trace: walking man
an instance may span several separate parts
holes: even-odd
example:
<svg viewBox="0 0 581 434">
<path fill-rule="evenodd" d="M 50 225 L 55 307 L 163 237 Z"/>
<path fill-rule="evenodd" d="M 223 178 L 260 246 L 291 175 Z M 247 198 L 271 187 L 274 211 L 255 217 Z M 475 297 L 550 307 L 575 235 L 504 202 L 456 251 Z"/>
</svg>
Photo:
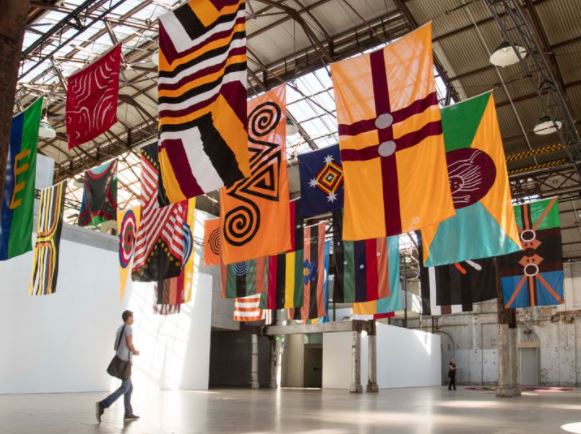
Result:
<svg viewBox="0 0 581 434">
<path fill-rule="evenodd" d="M 456 373 L 457 369 L 456 367 L 455 360 L 451 359 L 449 363 L 449 368 L 448 373 L 449 381 L 448 390 L 452 390 L 456 391 Z"/>
<path fill-rule="evenodd" d="M 122 314 L 123 324 L 117 329 L 114 348 L 119 363 L 127 366 L 129 374 L 127 377 L 122 379 L 121 386 L 103 400 L 96 403 L 96 416 L 99 423 L 101 422 L 101 417 L 106 409 L 110 407 L 121 395 L 124 395 L 124 402 L 125 410 L 124 421 L 133 421 L 140 418 L 134 414 L 131 404 L 131 396 L 133 389 L 130 372 L 132 355 L 139 355 L 139 351 L 136 350 L 133 341 L 132 325 L 134 320 L 132 311 L 126 310 Z"/>
</svg>

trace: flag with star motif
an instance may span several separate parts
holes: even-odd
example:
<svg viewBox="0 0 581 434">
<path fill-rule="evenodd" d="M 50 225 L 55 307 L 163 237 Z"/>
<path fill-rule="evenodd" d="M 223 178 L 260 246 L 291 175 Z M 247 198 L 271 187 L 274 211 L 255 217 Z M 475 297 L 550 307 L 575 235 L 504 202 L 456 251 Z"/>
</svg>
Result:
<svg viewBox="0 0 581 434">
<path fill-rule="evenodd" d="M 452 217 L 455 213 L 449 183 L 440 112 L 435 85 L 432 52 L 432 25 L 428 23 L 379 50 L 336 63 L 331 66 L 334 92 L 336 101 L 339 140 L 345 187 L 343 238 L 347 240 L 363 240 L 400 234 L 428 226 Z"/>
<path fill-rule="evenodd" d="M 306 217 L 323 214 L 327 212 L 336 211 L 343 208 L 343 170 L 340 157 L 339 146 L 335 145 L 330 147 L 299 155 L 298 158 L 301 192 L 301 208 L 302 216 Z"/>
</svg>

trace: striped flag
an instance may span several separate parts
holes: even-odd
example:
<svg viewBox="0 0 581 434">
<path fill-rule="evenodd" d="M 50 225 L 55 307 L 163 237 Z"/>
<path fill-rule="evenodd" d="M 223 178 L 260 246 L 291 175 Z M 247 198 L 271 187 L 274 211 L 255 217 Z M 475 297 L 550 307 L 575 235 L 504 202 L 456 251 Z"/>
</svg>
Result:
<svg viewBox="0 0 581 434">
<path fill-rule="evenodd" d="M 310 227 L 305 227 L 304 232 L 303 267 L 303 304 L 301 310 L 301 317 L 303 320 L 327 317 L 328 307 L 328 277 L 329 255 L 329 243 L 325 242 L 326 223 L 320 223 Z"/>
<path fill-rule="evenodd" d="M 303 240 L 304 236 L 302 219 L 300 213 L 299 200 L 294 200 L 289 203 L 290 217 L 291 239 L 291 249 L 289 252 L 269 257 L 268 260 L 268 290 L 267 305 L 269 309 L 287 309 L 291 308 L 302 307 L 303 303 Z"/>
<path fill-rule="evenodd" d="M 266 292 L 266 288 L 268 276 L 267 263 L 266 257 L 228 265 L 221 264 L 221 282 L 222 298 L 234 298 L 263 293 Z"/>
<path fill-rule="evenodd" d="M 246 125 L 247 118 L 245 0 L 191 0 L 159 18 L 159 62 L 158 95 L 161 170 L 168 197 L 172 203 L 232 185 L 250 174 Z"/>
<path fill-rule="evenodd" d="M 55 293 L 56 289 L 58 272 L 60 237 L 61 239 L 62 224 L 66 186 L 66 180 L 60 183 L 41 191 L 37 229 L 37 236 L 34 250 L 33 269 L 33 273 L 29 290 L 29 295 L 47 295 Z"/>
<path fill-rule="evenodd" d="M 335 302 L 347 303 L 371 301 L 387 297 L 390 293 L 390 267 L 393 259 L 390 257 L 387 238 L 381 238 L 358 241 L 342 241 L 342 211 L 334 212 L 333 219 L 334 263 L 335 267 L 333 298 Z"/>
<path fill-rule="evenodd" d="M 159 164 L 157 152 L 157 145 L 154 143 L 141 149 L 141 166 L 142 170 L 141 183 L 141 220 L 135 248 L 135 254 L 132 272 L 132 278 L 136 281 L 157 281 L 178 276 L 181 272 L 184 255 L 185 235 L 185 225 L 187 221 L 187 201 L 160 207 L 160 201 L 164 203 L 163 186 L 160 187 L 159 172 Z"/>
<path fill-rule="evenodd" d="M 261 309 L 261 294 L 255 294 L 244 297 L 236 297 L 234 307 L 233 320 L 241 322 L 253 322 L 265 319 L 266 310 Z"/>
<path fill-rule="evenodd" d="M 400 289 L 400 261 L 399 236 L 394 236 L 386 238 L 387 250 L 387 254 L 378 257 L 378 269 L 387 268 L 387 280 L 382 283 L 387 289 L 380 292 L 387 294 L 376 300 L 358 303 L 353 303 L 353 319 L 378 319 L 392 316 L 392 313 L 402 309 L 402 292 Z"/>
</svg>

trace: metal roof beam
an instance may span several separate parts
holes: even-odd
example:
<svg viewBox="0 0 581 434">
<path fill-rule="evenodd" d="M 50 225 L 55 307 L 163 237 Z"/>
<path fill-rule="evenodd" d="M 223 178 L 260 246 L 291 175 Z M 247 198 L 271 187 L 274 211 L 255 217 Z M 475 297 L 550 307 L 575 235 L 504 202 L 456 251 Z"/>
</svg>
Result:
<svg viewBox="0 0 581 434">
<path fill-rule="evenodd" d="M 526 76 L 531 77 L 537 93 L 543 105 L 545 112 L 538 115 L 548 115 L 554 120 L 563 122 L 563 127 L 557 131 L 562 142 L 569 146 L 568 156 L 576 166 L 577 161 L 581 156 L 581 138 L 575 126 L 575 119 L 569 107 L 564 90 L 558 85 L 558 81 L 543 54 L 542 44 L 537 39 L 519 3 L 515 0 L 485 0 L 485 3 L 492 14 L 505 40 L 511 44 L 520 61 L 519 64 Z M 522 56 L 516 46 L 524 47 L 527 51 L 526 56 Z"/>
</svg>

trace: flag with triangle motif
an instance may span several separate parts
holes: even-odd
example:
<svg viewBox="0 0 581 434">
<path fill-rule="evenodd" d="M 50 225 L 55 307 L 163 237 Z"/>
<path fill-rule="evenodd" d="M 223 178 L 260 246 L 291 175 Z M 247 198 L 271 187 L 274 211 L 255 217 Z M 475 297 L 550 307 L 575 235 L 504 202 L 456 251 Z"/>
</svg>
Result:
<svg viewBox="0 0 581 434">
<path fill-rule="evenodd" d="M 515 214 L 520 233 L 520 238 L 525 250 L 497 258 L 504 303 L 506 308 L 512 308 L 564 304 L 564 294 L 563 290 L 564 280 L 561 235 L 558 202 L 556 197 L 515 206 Z"/>
<path fill-rule="evenodd" d="M 289 191 L 287 171 L 285 143 L 286 137 L 286 108 L 285 104 L 286 86 L 281 85 L 249 102 L 248 132 L 251 175 L 237 182 L 231 187 L 220 191 L 221 204 L 222 237 L 221 249 L 222 259 L 225 264 L 235 263 L 267 256 L 287 251 L 291 246 L 289 223 Z"/>
</svg>

